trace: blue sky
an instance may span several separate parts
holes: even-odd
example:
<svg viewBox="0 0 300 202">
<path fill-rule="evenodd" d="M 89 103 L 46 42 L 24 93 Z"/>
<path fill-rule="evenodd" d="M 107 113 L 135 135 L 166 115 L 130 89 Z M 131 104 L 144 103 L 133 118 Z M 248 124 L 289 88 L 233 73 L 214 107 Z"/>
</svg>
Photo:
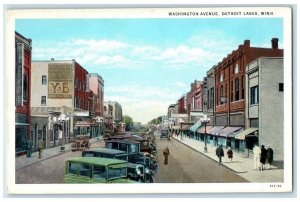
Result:
<svg viewBox="0 0 300 202">
<path fill-rule="evenodd" d="M 190 90 L 190 83 L 196 79 L 202 80 L 207 71 L 235 49 L 247 39 L 251 40 L 251 46 L 271 47 L 271 38 L 275 37 L 279 38 L 279 48 L 282 48 L 283 40 L 283 20 L 278 18 L 243 18 L 225 19 L 221 18 L 207 19 L 203 18 L 183 19 L 123 19 L 80 19 L 52 20 L 41 19 L 37 20 L 29 19 L 16 20 L 16 31 L 28 38 L 32 38 L 33 52 L 33 60 L 47 60 L 51 58 L 59 59 L 74 59 L 91 73 L 99 73 L 105 81 L 105 100 L 118 101 L 122 106 L 124 114 L 131 116 L 136 121 L 146 123 L 156 117 L 166 114 L 169 105 L 175 103 L 182 95 Z"/>
</svg>

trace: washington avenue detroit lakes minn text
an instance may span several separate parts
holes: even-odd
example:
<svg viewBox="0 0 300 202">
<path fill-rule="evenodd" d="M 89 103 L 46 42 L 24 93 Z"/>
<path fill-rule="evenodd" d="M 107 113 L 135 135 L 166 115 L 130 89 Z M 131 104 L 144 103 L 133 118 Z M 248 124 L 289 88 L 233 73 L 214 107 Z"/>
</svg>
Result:
<svg viewBox="0 0 300 202">
<path fill-rule="evenodd" d="M 267 11 L 259 12 L 254 12 L 249 11 L 245 12 L 168 12 L 169 16 L 249 16 L 260 15 L 264 16 L 273 15 L 275 14 L 272 12 Z"/>
</svg>

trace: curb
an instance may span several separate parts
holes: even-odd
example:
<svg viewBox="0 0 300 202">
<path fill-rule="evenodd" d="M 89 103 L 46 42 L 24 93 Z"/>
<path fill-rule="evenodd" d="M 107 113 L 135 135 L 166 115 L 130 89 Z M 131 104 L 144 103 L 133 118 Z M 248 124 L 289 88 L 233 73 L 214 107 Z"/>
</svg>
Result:
<svg viewBox="0 0 300 202">
<path fill-rule="evenodd" d="M 212 160 L 218 163 L 218 161 L 213 158 L 198 150 L 197 150 L 189 145 L 182 142 L 182 141 L 175 139 L 177 138 L 172 137 L 173 140 L 175 140 L 180 143 L 199 153 Z M 237 171 L 232 168 L 229 167 L 223 163 L 221 165 L 231 170 L 236 173 L 246 173 L 249 171 Z"/>
</svg>

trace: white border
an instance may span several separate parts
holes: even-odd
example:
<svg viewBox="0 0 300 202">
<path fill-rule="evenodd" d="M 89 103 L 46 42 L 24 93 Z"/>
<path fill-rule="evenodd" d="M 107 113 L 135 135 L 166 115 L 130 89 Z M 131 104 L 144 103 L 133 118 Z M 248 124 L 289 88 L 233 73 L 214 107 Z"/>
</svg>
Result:
<svg viewBox="0 0 300 202">
<path fill-rule="evenodd" d="M 49 185 L 15 184 L 15 161 L 11 160 L 7 161 L 7 187 L 8 193 L 29 194 L 62 194 L 71 193 L 76 194 L 80 193 L 84 194 L 99 193 L 217 193 L 226 193 L 241 192 L 245 193 L 254 192 L 288 192 L 292 190 L 292 120 L 292 107 L 291 103 L 292 99 L 292 82 L 291 77 L 292 73 L 291 52 L 291 11 L 289 8 L 267 7 L 274 12 L 274 17 L 282 17 L 284 21 L 284 63 L 285 69 L 284 74 L 285 92 L 284 129 L 285 133 L 284 146 L 284 157 L 285 161 L 284 176 L 284 183 L 276 183 L 282 186 L 279 188 L 270 188 L 270 183 L 214 183 L 166 184 L 162 183 L 156 184 L 130 184 L 122 185 L 118 184 L 76 185 L 54 184 Z M 10 10 L 5 13 L 6 27 L 5 37 L 6 45 L 6 89 L 14 89 L 15 82 L 14 69 L 14 54 L 7 54 L 14 52 L 14 42 L 15 20 L 25 18 L 87 18 L 141 18 L 182 18 L 182 16 L 178 17 L 172 17 L 168 16 L 168 11 L 208 12 L 215 11 L 250 11 L 248 10 L 260 12 L 266 8 L 255 7 L 247 8 L 233 8 L 226 7 L 222 8 L 173 8 L 167 9 L 163 8 L 145 9 L 102 9 L 100 13 L 98 9 L 66 9 L 20 10 Z M 7 159 L 14 159 L 14 152 L 15 144 L 14 135 L 15 133 L 14 90 L 7 90 L 6 100 L 7 106 L 6 118 L 7 122 L 6 132 L 7 142 Z M 239 18 L 244 17 L 253 17 L 257 18 L 259 16 L 238 16 Z M 223 18 L 226 17 L 237 17 L 235 16 L 218 16 Z M 200 16 L 200 18 L 211 18 L 207 17 Z M 195 18 L 192 16 L 184 18 Z"/>
</svg>

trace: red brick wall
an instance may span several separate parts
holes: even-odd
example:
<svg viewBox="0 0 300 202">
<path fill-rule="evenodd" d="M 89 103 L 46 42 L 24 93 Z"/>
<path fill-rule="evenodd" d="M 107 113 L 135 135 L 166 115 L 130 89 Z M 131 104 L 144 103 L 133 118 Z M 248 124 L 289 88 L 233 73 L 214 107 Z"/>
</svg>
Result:
<svg viewBox="0 0 300 202">
<path fill-rule="evenodd" d="M 238 49 L 234 51 L 225 58 L 218 65 L 215 70 L 216 88 L 216 95 L 215 93 L 216 101 L 216 113 L 243 111 L 245 110 L 245 106 L 244 99 L 242 99 L 242 82 L 245 82 L 245 71 L 247 65 L 251 62 L 260 57 L 283 57 L 283 49 L 261 48 L 254 47 L 250 47 L 250 41 L 246 40 L 243 45 L 240 45 Z M 223 85 L 223 98 L 226 94 L 226 83 L 227 85 L 227 99 L 228 99 L 227 103 L 223 103 L 221 106 L 220 97 L 220 90 Z M 236 81 L 237 77 L 239 80 L 239 100 L 236 100 Z M 235 64 L 238 64 L 239 70 L 237 74 L 234 73 Z M 231 81 L 233 81 L 233 96 L 231 96 Z M 224 76 L 223 82 L 220 82 L 220 76 L 222 72 Z M 245 91 L 245 83 L 244 84 L 244 93 Z"/>
</svg>

